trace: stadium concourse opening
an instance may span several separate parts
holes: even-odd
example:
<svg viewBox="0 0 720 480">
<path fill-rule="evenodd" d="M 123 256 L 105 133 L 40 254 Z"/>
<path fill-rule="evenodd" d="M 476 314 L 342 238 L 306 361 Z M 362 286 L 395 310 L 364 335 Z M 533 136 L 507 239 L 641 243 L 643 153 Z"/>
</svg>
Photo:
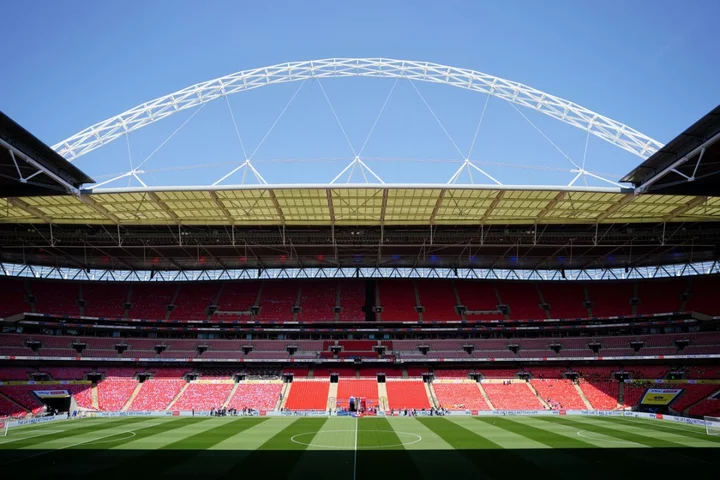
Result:
<svg viewBox="0 0 720 480">
<path fill-rule="evenodd" d="M 718 471 L 717 418 L 720 414 L 720 320 L 718 256 L 720 210 L 714 191 L 714 116 L 691 127 L 700 144 L 674 143 L 688 163 L 703 148 L 701 192 L 684 185 L 683 196 L 663 194 L 668 169 L 672 153 L 662 148 L 631 176 L 634 189 L 485 187 L 445 185 L 277 186 L 92 192 L 81 187 L 91 180 L 13 123 L 1 118 L 3 166 L 13 189 L 1 190 L 0 370 L 0 469 L 32 478 L 125 477 L 129 475 L 228 478 L 251 475 L 266 478 L 494 478 L 512 475 L 601 478 L 644 475 L 659 468 L 668 475 Z M 15 165 L 18 158 L 44 173 L 42 186 L 21 181 L 34 173 Z"/>
</svg>

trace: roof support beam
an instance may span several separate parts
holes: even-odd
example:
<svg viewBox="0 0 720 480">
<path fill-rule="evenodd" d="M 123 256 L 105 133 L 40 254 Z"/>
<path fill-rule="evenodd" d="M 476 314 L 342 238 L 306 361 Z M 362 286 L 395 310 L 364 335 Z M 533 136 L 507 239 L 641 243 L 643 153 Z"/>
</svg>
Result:
<svg viewBox="0 0 720 480">
<path fill-rule="evenodd" d="M 596 218 L 596 223 L 601 223 L 611 215 L 615 213 L 619 210 L 624 206 L 629 203 L 635 198 L 635 194 L 629 193 L 623 197 L 616 203 L 611 206 L 605 211 Z"/>
<path fill-rule="evenodd" d="M 540 219 L 544 218 L 560 201 L 562 201 L 567 194 L 565 191 L 561 191 L 549 202 L 546 205 L 536 217 L 535 224 Z"/>
<path fill-rule="evenodd" d="M 210 191 L 209 194 L 214 203 L 219 210 L 221 210 L 225 217 L 227 218 L 231 225 L 234 224 L 234 219 L 227 208 L 224 205 L 215 191 Z"/>
<path fill-rule="evenodd" d="M 83 203 L 102 215 L 102 216 L 116 224 L 119 224 L 120 222 L 119 218 L 113 214 L 104 207 L 96 202 L 94 199 L 87 195 L 79 195 L 77 198 Z"/>
<path fill-rule="evenodd" d="M 332 194 L 332 190 L 330 189 L 326 189 L 326 193 L 327 201 L 328 206 L 330 215 L 331 225 L 335 226 L 336 219 L 334 209 L 333 199 Z"/>
<path fill-rule="evenodd" d="M 501 189 L 497 194 L 495 198 L 490 205 L 483 215 L 480 221 L 481 224 L 485 224 L 491 215 L 492 213 L 503 199 L 506 191 Z"/>
<path fill-rule="evenodd" d="M 706 202 L 709 198 L 706 196 L 700 196 L 693 199 L 686 204 L 675 209 L 667 215 L 663 217 L 663 221 L 667 222 L 685 213 L 690 210 L 699 206 Z"/>
<path fill-rule="evenodd" d="M 148 195 L 153 201 L 158 206 L 174 220 L 176 224 L 180 224 L 180 220 L 176 213 L 171 209 L 168 206 L 156 193 L 152 192 L 148 192 Z"/>
<path fill-rule="evenodd" d="M 430 225 L 431 225 L 435 224 L 435 220 L 438 212 L 441 207 L 447 190 L 446 189 L 442 189 L 437 200 L 430 218 Z"/>
<path fill-rule="evenodd" d="M 286 221 L 285 220 L 284 214 L 277 199 L 273 190 L 269 189 L 270 190 L 265 190 L 268 192 L 275 209 L 277 214 L 280 219 L 281 223 L 281 225 L 285 225 Z"/>
<path fill-rule="evenodd" d="M 382 203 L 381 210 L 380 223 L 381 229 L 384 224 L 388 199 L 388 190 L 387 188 L 383 189 Z"/>
<path fill-rule="evenodd" d="M 28 204 L 24 201 L 18 198 L 10 197 L 6 199 L 10 204 L 24 211 L 37 218 L 41 219 L 46 223 L 53 223 L 53 220 L 37 208 Z"/>
</svg>

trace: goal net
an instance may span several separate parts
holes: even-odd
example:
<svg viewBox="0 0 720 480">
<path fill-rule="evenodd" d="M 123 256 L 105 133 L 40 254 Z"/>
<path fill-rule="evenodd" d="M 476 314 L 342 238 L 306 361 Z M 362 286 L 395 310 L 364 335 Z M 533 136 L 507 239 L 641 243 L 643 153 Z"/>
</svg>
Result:
<svg viewBox="0 0 720 480">
<path fill-rule="evenodd" d="M 7 436 L 8 432 L 8 422 L 4 420 L 0 420 L 0 437 L 3 437 Z"/>
<path fill-rule="evenodd" d="M 705 416 L 704 419 L 705 421 L 706 431 L 708 435 L 720 436 L 720 417 Z"/>
</svg>

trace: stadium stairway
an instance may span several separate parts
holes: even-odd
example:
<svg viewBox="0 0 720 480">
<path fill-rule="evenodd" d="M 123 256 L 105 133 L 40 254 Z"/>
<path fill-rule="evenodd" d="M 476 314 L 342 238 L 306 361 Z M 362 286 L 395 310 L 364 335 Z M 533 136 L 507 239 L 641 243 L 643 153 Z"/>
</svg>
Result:
<svg viewBox="0 0 720 480">
<path fill-rule="evenodd" d="M 122 407 L 121 411 L 124 412 L 128 411 L 128 410 L 130 406 L 139 394 L 143 384 L 139 382 L 138 382 L 134 390 L 123 407 Z"/>
<path fill-rule="evenodd" d="M 531 391 L 538 399 L 545 409 L 549 410 L 553 409 L 552 408 L 546 401 L 537 391 L 531 382 L 526 382 L 526 384 Z"/>
<path fill-rule="evenodd" d="M 482 383 L 478 382 L 477 385 L 481 393 L 487 404 L 491 410 L 495 410 L 495 408 L 492 403 L 489 397 L 484 389 L 482 385 Z"/>
<path fill-rule="evenodd" d="M 285 407 L 286 402 L 289 395 L 292 384 L 292 383 L 288 382 L 283 385 L 283 387 L 281 393 L 281 399 L 277 408 L 278 410 L 282 411 Z"/>
<path fill-rule="evenodd" d="M 92 408 L 99 410 L 100 409 L 99 404 L 99 400 L 97 388 L 97 384 L 93 383 L 91 387 L 91 390 Z"/>
<path fill-rule="evenodd" d="M 439 406 L 439 401 L 438 401 L 432 384 L 430 383 L 425 383 L 425 387 L 428 398 L 430 405 L 436 408 Z"/>
<path fill-rule="evenodd" d="M 172 408 L 181 397 L 188 388 L 190 384 L 191 383 L 185 383 L 182 387 L 177 394 L 167 406 L 165 409 L 167 411 L 171 410 Z"/>
<path fill-rule="evenodd" d="M 593 408 L 591 404 L 580 387 L 579 384 L 575 383 L 573 385 L 584 404 L 588 410 L 592 410 Z"/>
<path fill-rule="evenodd" d="M 327 409 L 328 411 L 335 410 L 337 405 L 338 383 L 330 383 L 328 394 Z"/>
<path fill-rule="evenodd" d="M 383 410 L 388 411 L 388 403 L 387 396 L 388 398 L 386 383 L 378 383 L 378 399 L 379 407 Z"/>
<path fill-rule="evenodd" d="M 228 396 L 221 406 L 226 409 L 231 400 L 234 396 L 239 386 L 239 382 L 236 382 L 230 392 Z"/>
</svg>

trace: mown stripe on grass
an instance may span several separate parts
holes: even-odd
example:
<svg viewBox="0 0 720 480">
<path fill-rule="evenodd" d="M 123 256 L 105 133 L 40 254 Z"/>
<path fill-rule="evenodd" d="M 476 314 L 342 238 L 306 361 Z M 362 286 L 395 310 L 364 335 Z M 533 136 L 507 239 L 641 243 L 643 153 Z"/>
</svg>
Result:
<svg viewBox="0 0 720 480">
<path fill-rule="evenodd" d="M 351 479 L 353 475 L 355 448 L 354 442 L 356 430 L 357 419 L 350 417 L 332 417 L 327 419 L 321 428 L 315 433 L 298 437 L 296 441 L 309 444 L 289 476 L 291 478 L 336 479 Z"/>
<path fill-rule="evenodd" d="M 292 475 L 295 466 L 304 453 L 307 446 L 291 442 L 292 437 L 299 434 L 319 431 L 325 422 L 326 418 L 301 418 L 291 424 L 272 437 L 248 455 L 240 456 L 234 465 L 219 478 L 235 479 L 242 477 L 252 476 L 257 478 L 270 479 L 305 478 Z M 308 435 L 308 443 L 312 442 L 312 435 Z"/>
<path fill-rule="evenodd" d="M 634 421 L 624 418 L 618 418 L 614 419 L 606 417 L 597 417 L 598 420 L 613 422 L 631 427 L 640 428 L 645 428 L 674 435 L 677 435 L 699 440 L 720 446 L 720 438 L 710 436 L 705 433 L 680 428 L 676 428 L 672 426 L 666 426 L 656 420 L 649 420 L 642 422 Z M 714 445 L 707 445 L 711 447 Z"/>
<path fill-rule="evenodd" d="M 409 452 L 404 449 L 403 442 L 387 419 L 383 418 L 356 419 L 358 431 L 358 444 L 356 474 L 359 479 L 369 478 L 386 479 L 411 478 L 418 478 L 421 474 L 411 456 Z"/>
<path fill-rule="evenodd" d="M 474 464 L 456 450 L 437 434 L 414 418 L 393 418 L 387 420 L 402 440 L 411 440 L 404 447 L 417 468 L 421 473 L 422 478 L 430 480 L 436 480 L 440 478 L 454 479 L 459 478 L 472 478 L 472 474 L 475 470 Z M 416 440 L 409 434 L 419 435 L 420 439 L 417 443 L 412 443 Z"/>
<path fill-rule="evenodd" d="M 214 445 L 240 432 L 266 421 L 268 418 L 253 418 L 251 419 L 220 419 L 220 424 L 214 419 L 205 419 L 201 422 L 212 425 L 200 432 L 179 439 L 154 450 L 134 450 L 137 454 L 108 469 L 121 470 L 133 469 L 141 471 L 147 476 L 163 474 L 178 464 L 205 451 Z M 208 462 L 205 471 L 212 470 L 214 466 L 212 462 Z"/>
<path fill-rule="evenodd" d="M 106 422 L 96 422 L 77 428 L 70 429 L 57 433 L 24 439 L 10 444 L 0 446 L 0 450 L 15 450 L 23 448 L 43 448 L 47 444 L 52 442 L 103 430 L 114 427 L 129 426 L 143 421 L 147 421 L 147 418 L 133 418 L 131 419 L 125 418 L 121 420 L 109 420 Z"/>
<path fill-rule="evenodd" d="M 660 453 L 660 450 L 651 451 L 633 450 L 639 454 L 644 455 L 652 458 L 653 463 L 665 465 L 684 465 L 695 464 L 699 461 L 706 463 L 706 460 L 692 454 L 692 450 L 682 445 L 671 442 L 665 440 L 637 434 L 601 425 L 595 422 L 574 420 L 556 417 L 548 418 L 539 417 L 544 421 L 551 423 L 558 423 L 574 427 L 581 431 L 598 433 L 625 441 L 660 449 L 665 453 Z"/>
<path fill-rule="evenodd" d="M 513 450 L 507 450 L 483 436 L 467 429 L 458 424 L 443 418 L 419 418 L 418 420 L 441 437 L 472 462 L 477 469 L 470 478 L 479 478 L 483 477 L 496 478 L 506 478 L 514 471 L 535 472 L 541 476 L 554 476 L 556 472 L 546 471 Z"/>
</svg>

